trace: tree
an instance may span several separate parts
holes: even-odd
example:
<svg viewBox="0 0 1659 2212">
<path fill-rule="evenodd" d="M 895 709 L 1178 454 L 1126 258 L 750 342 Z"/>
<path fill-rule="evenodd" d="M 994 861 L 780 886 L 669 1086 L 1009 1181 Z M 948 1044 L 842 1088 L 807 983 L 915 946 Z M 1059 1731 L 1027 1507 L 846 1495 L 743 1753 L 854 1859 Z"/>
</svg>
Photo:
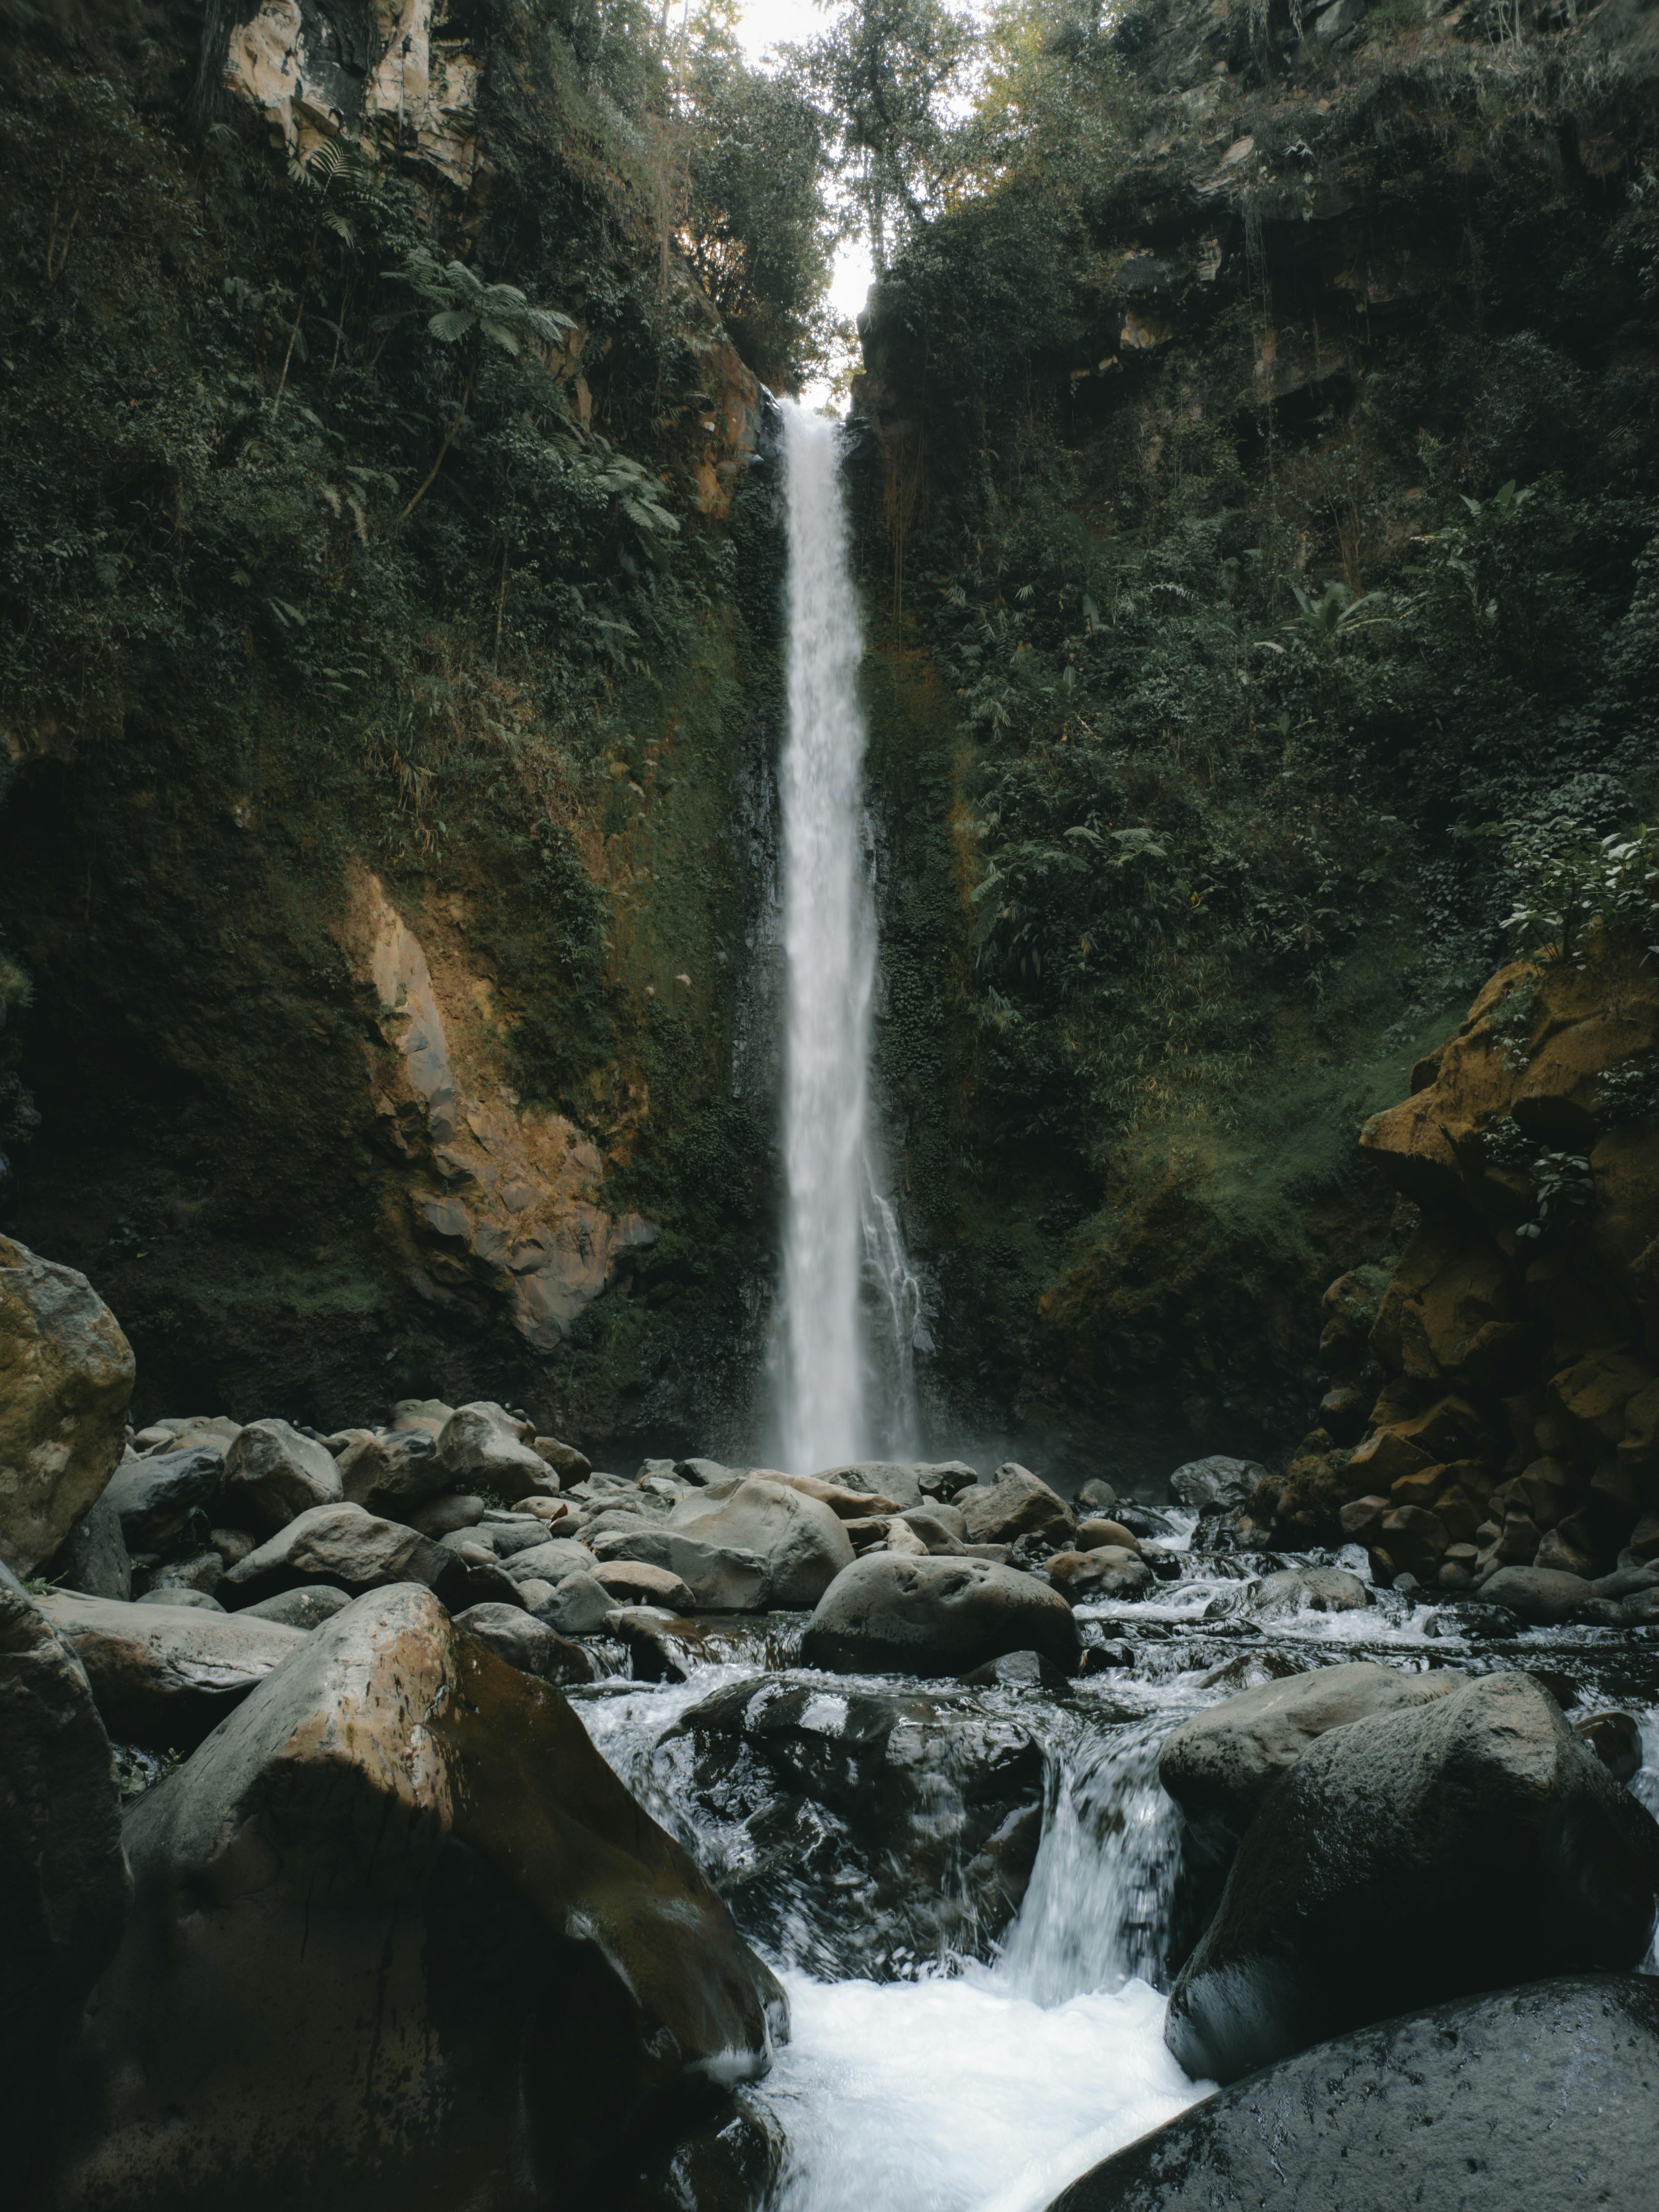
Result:
<svg viewBox="0 0 1659 2212">
<path fill-rule="evenodd" d="M 825 33 L 791 57 L 798 77 L 835 120 L 842 186 L 862 218 L 878 272 L 885 267 L 892 246 L 938 203 L 951 172 L 955 133 L 952 106 L 963 96 L 978 41 L 973 19 L 940 0 L 851 0 Z"/>
<path fill-rule="evenodd" d="M 707 44 L 689 63 L 682 99 L 690 135 L 688 204 L 680 243 L 744 359 L 769 385 L 797 384 L 823 351 L 822 302 L 829 278 L 836 226 L 821 188 L 830 125 L 798 82 L 754 70 L 735 52 Z"/>
</svg>

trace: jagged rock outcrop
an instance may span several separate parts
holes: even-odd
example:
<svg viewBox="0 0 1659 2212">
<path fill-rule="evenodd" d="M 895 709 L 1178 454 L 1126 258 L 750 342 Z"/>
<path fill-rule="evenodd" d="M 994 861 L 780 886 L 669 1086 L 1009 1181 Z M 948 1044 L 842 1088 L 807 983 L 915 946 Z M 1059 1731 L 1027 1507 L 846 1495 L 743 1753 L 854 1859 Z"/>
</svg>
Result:
<svg viewBox="0 0 1659 2212">
<path fill-rule="evenodd" d="M 1639 950 L 1601 938 L 1575 960 L 1504 967 L 1484 988 L 1459 1031 L 1416 1067 L 1412 1097 L 1366 1124 L 1360 1147 L 1420 1217 L 1390 1275 L 1342 1278 L 1326 1295 L 1322 1349 L 1343 1398 L 1370 1407 L 1358 1443 L 1344 1447 L 1326 1430 L 1310 1436 L 1285 1477 L 1260 1484 L 1240 1519 L 1288 1540 L 1364 1540 L 1384 1576 L 1404 1572 L 1454 1591 L 1480 1585 L 1506 1567 L 1527 1566 L 1591 1579 L 1659 1554 L 1659 1132 L 1649 1097 L 1659 1043 L 1659 981 Z"/>
</svg>

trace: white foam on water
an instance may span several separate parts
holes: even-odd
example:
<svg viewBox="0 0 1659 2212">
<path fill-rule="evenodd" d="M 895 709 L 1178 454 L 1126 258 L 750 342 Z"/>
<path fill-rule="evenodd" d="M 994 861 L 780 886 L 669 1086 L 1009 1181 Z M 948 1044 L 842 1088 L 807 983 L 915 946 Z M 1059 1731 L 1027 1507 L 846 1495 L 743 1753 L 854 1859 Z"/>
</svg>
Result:
<svg viewBox="0 0 1659 2212">
<path fill-rule="evenodd" d="M 1207 2089 L 1188 2080 L 1162 2042 L 1165 1999 L 1139 1978 L 1048 2007 L 1020 1994 L 994 1969 L 898 1983 L 819 1983 L 793 1973 L 785 1978 L 793 2011 L 792 2037 L 759 2094 L 787 2129 L 790 2160 L 778 2197 L 779 2212 L 1038 2212 L 1066 2183 L 1112 2151 L 1173 2118 Z"/>
</svg>

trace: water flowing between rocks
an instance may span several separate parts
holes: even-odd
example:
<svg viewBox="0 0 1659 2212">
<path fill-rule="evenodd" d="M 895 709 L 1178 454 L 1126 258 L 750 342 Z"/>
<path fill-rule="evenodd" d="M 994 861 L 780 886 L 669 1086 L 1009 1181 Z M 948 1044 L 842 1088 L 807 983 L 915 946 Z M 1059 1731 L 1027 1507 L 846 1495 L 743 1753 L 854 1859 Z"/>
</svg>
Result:
<svg viewBox="0 0 1659 2212">
<path fill-rule="evenodd" d="M 1195 1929 L 1178 1923 L 1191 1892 L 1180 1816 L 1157 1782 L 1158 1747 L 1187 1715 L 1282 1672 L 1363 1657 L 1409 1668 L 1527 1667 L 1577 1686 L 1582 1703 L 1625 1699 L 1652 1674 L 1648 1656 L 1583 1630 L 1530 1631 L 1504 1644 L 1465 1642 L 1448 1614 L 1380 1589 L 1364 1611 L 1258 1622 L 1236 1606 L 1253 1575 L 1307 1561 L 1303 1554 L 1208 1556 L 1188 1551 L 1185 1522 L 1148 1600 L 1080 1609 L 1086 1644 L 1115 1645 L 1128 1663 L 1053 1689 L 829 1676 L 790 1663 L 802 1616 L 731 1624 L 685 1653 L 685 1682 L 649 1686 L 617 1676 L 572 1693 L 594 1740 L 641 1802 L 690 1848 L 788 1988 L 793 2030 L 767 2080 L 746 2095 L 787 2142 L 772 2212 L 1038 2212 L 1068 2180 L 1207 2092 L 1182 2072 L 1163 2045 L 1164 1991 Z M 984 1806 L 1024 1757 L 1036 1777 L 1041 1838 L 1016 1909 L 999 1912 Z M 1648 1709 L 1638 1795 L 1659 1808 L 1659 1709 Z M 1001 1819 L 1005 1842 L 1022 1816 Z"/>
</svg>

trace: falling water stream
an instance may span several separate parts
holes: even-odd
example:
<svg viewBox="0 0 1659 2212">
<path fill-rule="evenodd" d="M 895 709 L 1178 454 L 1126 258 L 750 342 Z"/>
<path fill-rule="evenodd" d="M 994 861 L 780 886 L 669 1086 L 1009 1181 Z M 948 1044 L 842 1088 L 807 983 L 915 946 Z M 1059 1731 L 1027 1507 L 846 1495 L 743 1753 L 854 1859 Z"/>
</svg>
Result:
<svg viewBox="0 0 1659 2212">
<path fill-rule="evenodd" d="M 869 1096 L 870 1016 L 875 970 L 875 932 L 864 794 L 865 732 L 857 690 L 862 643 L 841 488 L 838 426 L 792 402 L 785 402 L 783 446 L 787 515 L 788 726 L 781 772 L 786 995 L 783 1138 L 787 1191 L 778 1429 L 783 1465 L 804 1473 L 866 1456 L 874 1444 L 890 1454 L 915 1449 L 912 1358 L 923 1331 L 919 1287 L 905 1253 L 895 1207 L 883 1192 L 872 1145 Z M 870 1315 L 875 1315 L 882 1358 L 873 1362 Z"/>
</svg>

